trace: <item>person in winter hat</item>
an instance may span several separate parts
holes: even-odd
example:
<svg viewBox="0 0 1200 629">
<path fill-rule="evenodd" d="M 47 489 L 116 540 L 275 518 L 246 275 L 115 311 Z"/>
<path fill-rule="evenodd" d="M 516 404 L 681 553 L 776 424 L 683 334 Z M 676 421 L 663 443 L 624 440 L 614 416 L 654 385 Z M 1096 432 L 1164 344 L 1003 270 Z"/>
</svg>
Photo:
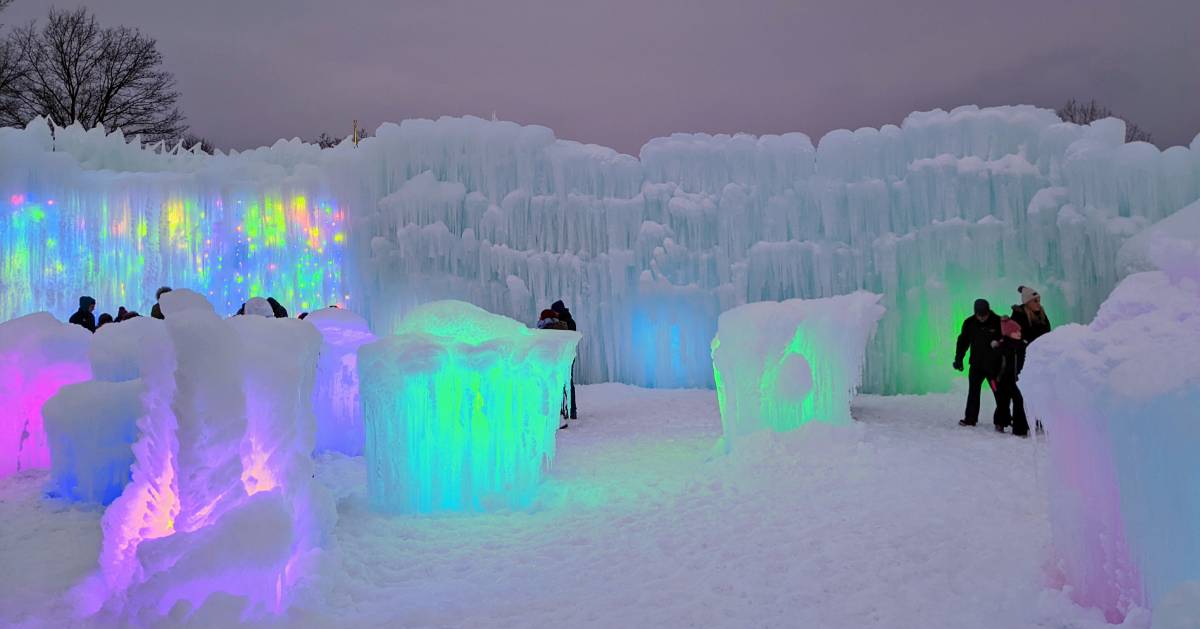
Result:
<svg viewBox="0 0 1200 629">
<path fill-rule="evenodd" d="M 551 305 L 551 309 L 558 314 L 558 318 L 566 324 L 568 330 L 577 331 L 577 325 L 570 312 L 562 300 L 557 300 Z M 572 420 L 577 418 L 577 411 L 575 390 L 574 383 L 574 373 L 575 361 L 573 361 L 571 369 L 571 374 L 569 398 L 569 416 Z"/>
<path fill-rule="evenodd" d="M 1027 438 L 1029 427 L 1023 404 L 1023 397 L 1017 384 L 1024 360 L 1025 343 L 1022 338 L 1022 333 L 1019 323 L 1008 317 L 1002 317 L 1001 322 L 1001 338 L 991 343 L 996 351 L 999 359 L 999 368 L 994 382 L 997 407 L 997 413 L 1001 414 L 1003 419 L 1012 426 L 1012 435 Z"/>
<path fill-rule="evenodd" d="M 991 310 L 989 302 L 984 299 L 977 299 L 974 304 L 974 314 L 964 320 L 956 345 L 956 353 L 953 365 L 954 369 L 960 371 L 964 369 L 963 360 L 969 350 L 970 354 L 968 377 L 968 397 L 963 419 L 958 422 L 963 426 L 975 426 L 978 421 L 980 398 L 980 389 L 986 381 L 995 377 L 998 365 L 998 353 L 991 343 L 1001 338 L 1000 317 Z M 1008 423 L 998 407 L 993 419 L 997 431 L 1003 431 Z"/>
<path fill-rule="evenodd" d="M 1021 300 L 1021 305 L 1013 305 L 1011 318 L 1021 327 L 1023 341 L 1027 345 L 1051 330 L 1051 325 L 1041 303 L 1040 294 L 1032 288 L 1025 286 L 1019 286 L 1018 290 Z"/>
<path fill-rule="evenodd" d="M 81 296 L 79 299 L 79 308 L 69 319 L 70 324 L 80 325 L 91 332 L 95 332 L 97 328 L 95 315 L 93 314 L 96 304 L 96 300 L 89 296 Z"/>
<path fill-rule="evenodd" d="M 275 318 L 288 318 L 289 314 L 285 307 L 273 297 L 268 297 L 267 301 L 271 307 L 273 314 Z"/>
<path fill-rule="evenodd" d="M 164 315 L 163 315 L 159 301 L 162 295 L 172 291 L 171 287 L 167 286 L 163 286 L 156 290 L 156 302 L 152 307 L 151 312 L 151 316 L 156 319 L 165 319 Z"/>
<path fill-rule="evenodd" d="M 238 315 L 255 315 L 267 318 L 275 318 L 275 313 L 267 299 L 260 297 L 253 297 L 243 304 L 242 308 L 239 310 Z"/>
<path fill-rule="evenodd" d="M 536 326 L 539 329 L 552 329 L 565 330 L 569 329 L 566 323 L 562 321 L 558 318 L 558 314 L 554 311 L 549 309 L 545 309 L 540 314 Z"/>
<path fill-rule="evenodd" d="M 1040 295 L 1035 289 L 1023 285 L 1018 287 L 1021 303 L 1012 307 L 1011 319 L 1021 327 L 1023 346 L 1020 351 L 1019 362 L 1023 365 L 1025 359 L 1026 347 L 1040 337 L 1051 331 L 1052 327 L 1047 315 L 1042 305 Z M 1038 419 L 1035 424 L 1039 434 L 1042 429 L 1041 423 Z"/>
</svg>

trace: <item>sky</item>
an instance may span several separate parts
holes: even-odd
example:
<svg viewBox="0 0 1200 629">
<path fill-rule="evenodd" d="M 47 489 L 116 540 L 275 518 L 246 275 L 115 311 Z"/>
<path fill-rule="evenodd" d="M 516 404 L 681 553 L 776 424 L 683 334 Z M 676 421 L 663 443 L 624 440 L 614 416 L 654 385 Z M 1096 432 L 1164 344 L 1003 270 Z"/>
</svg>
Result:
<svg viewBox="0 0 1200 629">
<path fill-rule="evenodd" d="M 383 121 L 471 114 L 551 127 L 558 137 L 605 145 L 635 155 L 648 139 L 674 132 L 753 133 L 805 132 L 816 142 L 828 130 L 899 123 L 908 112 L 964 105 L 1031 104 L 1054 108 L 1070 98 L 1095 99 L 1150 132 L 1158 145 L 1189 144 L 1200 130 L 1200 0 L 551 0 L 104 0 L 85 3 L 105 25 L 128 24 L 156 38 L 181 92 L 180 105 L 193 132 L 224 148 L 245 149 L 283 138 L 350 135 L 353 119 L 372 129 Z M 6 25 L 21 24 L 46 15 L 51 0 L 16 0 L 0 17 Z M 80 6 L 78 0 L 54 0 L 59 9 Z"/>
</svg>

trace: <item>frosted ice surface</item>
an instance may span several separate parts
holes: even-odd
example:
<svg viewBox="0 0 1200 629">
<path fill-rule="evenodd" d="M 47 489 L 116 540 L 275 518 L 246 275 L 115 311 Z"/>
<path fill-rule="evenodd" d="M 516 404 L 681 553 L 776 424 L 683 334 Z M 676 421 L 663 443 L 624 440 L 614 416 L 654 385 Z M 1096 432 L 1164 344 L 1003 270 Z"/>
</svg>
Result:
<svg viewBox="0 0 1200 629">
<path fill-rule="evenodd" d="M 365 423 L 369 494 L 375 509 L 402 512 L 471 511 L 528 505 L 544 470 L 553 459 L 555 434 L 576 346 L 581 336 L 578 332 L 531 329 L 512 319 L 490 313 L 465 302 L 439 301 L 416 308 L 396 328 L 395 333 L 359 348 L 358 366 Z"/>
<path fill-rule="evenodd" d="M 359 347 L 376 339 L 364 318 L 348 310 L 337 308 L 326 308 L 309 314 L 305 321 L 313 324 L 323 337 L 317 369 L 313 400 L 317 423 L 316 451 L 334 450 L 353 456 L 362 455 L 365 443 L 357 366 L 357 353 Z"/>
<path fill-rule="evenodd" d="M 837 424 L 851 421 L 850 403 L 861 383 L 865 350 L 878 322 L 885 312 L 878 295 L 857 291 L 849 295 L 813 300 L 793 300 L 749 304 L 727 311 L 720 316 L 717 335 L 712 341 L 712 359 L 726 447 L 731 449 L 738 438 L 762 429 L 784 432 L 814 420 Z"/>
<path fill-rule="evenodd" d="M 119 496 L 130 479 L 130 469 L 134 459 L 132 445 L 137 437 L 137 421 L 142 411 L 141 399 L 142 385 L 140 379 L 116 383 L 93 380 L 65 386 L 43 406 L 43 411 L 51 458 L 50 494 L 70 500 L 107 504 Z"/>
<path fill-rule="evenodd" d="M 1149 249 L 1150 260 L 1159 270 L 1134 274 L 1123 280 L 1103 304 L 1091 324 L 1064 326 L 1031 344 L 1022 380 L 1029 411 L 1041 417 L 1047 428 L 1051 466 L 1051 512 L 1055 549 L 1076 601 L 1105 610 L 1110 620 L 1118 620 L 1134 605 L 1154 609 L 1162 597 L 1185 582 L 1200 580 L 1200 467 L 1194 448 L 1200 437 L 1200 330 L 1200 241 L 1157 239 Z"/>
<path fill-rule="evenodd" d="M 165 329 L 166 335 L 148 334 L 137 340 L 143 365 L 167 358 L 168 367 L 140 371 L 143 390 L 131 482 L 104 513 L 99 575 L 80 587 L 82 609 L 114 618 L 138 618 L 147 623 L 183 605 L 182 614 L 200 607 L 215 594 L 223 593 L 243 602 L 248 616 L 280 612 L 289 604 L 297 582 L 312 571 L 311 564 L 336 514 L 313 482 L 311 454 L 316 426 L 311 409 L 312 387 L 321 337 L 310 324 L 297 320 L 242 317 L 223 320 L 186 290 L 177 290 L 164 297 L 165 322 L 147 321 L 143 330 Z"/>
<path fill-rule="evenodd" d="M 1165 596 L 1153 611 L 1153 619 L 1151 629 L 1197 629 L 1200 625 L 1200 581 L 1194 581 L 1183 584 Z"/>
<path fill-rule="evenodd" d="M 161 322 L 148 317 L 139 317 L 124 322 L 104 326 L 93 335 L 88 354 L 93 380 L 64 387 L 43 406 L 51 457 L 50 493 L 69 500 L 107 504 L 117 497 L 129 481 L 133 458 L 132 444 L 138 436 L 137 422 L 143 411 L 141 399 L 145 389 L 141 374 L 175 368 L 166 329 Z"/>
<path fill-rule="evenodd" d="M 43 420 L 43 406 L 62 386 L 86 380 L 91 376 L 86 354 L 93 335 L 80 326 L 62 323 L 47 313 L 38 313 L 0 323 L 0 476 L 5 476 L 21 470 L 50 467 L 50 451 Z"/>
<path fill-rule="evenodd" d="M 869 349 L 863 388 L 877 393 L 948 390 L 956 374 L 947 368 L 958 326 L 979 296 L 1003 307 L 1019 284 L 1037 286 L 1055 322 L 1088 321 L 1124 274 L 1115 254 L 1128 238 L 1200 197 L 1200 143 L 1161 151 L 1144 143 L 1123 144 L 1123 122 L 1109 118 L 1084 127 L 1061 122 L 1050 110 L 1021 106 L 912 113 L 898 125 L 831 132 L 816 142 L 800 133 L 775 136 L 680 134 L 648 141 L 637 158 L 600 147 L 556 139 L 549 129 L 467 117 L 386 124 L 359 145 L 323 150 L 294 141 L 228 156 L 142 150 L 115 136 L 73 127 L 52 134 L 43 122 L 0 134 L 0 248 L 12 257 L 0 270 L 0 319 L 45 308 L 65 318 L 79 293 L 93 294 L 102 304 L 149 303 L 158 284 L 196 287 L 228 314 L 253 295 L 274 295 L 297 312 L 335 304 L 348 305 L 385 331 L 422 303 L 457 298 L 520 321 L 530 321 L 545 304 L 564 298 L 583 332 L 576 370 L 580 382 L 615 381 L 662 387 L 713 385 L 706 357 L 720 312 L 746 303 L 829 297 L 864 290 L 882 295 L 886 313 Z M 85 257 L 106 271 L 100 279 L 82 273 Z M 110 207 L 101 230 L 95 208 Z"/>
</svg>

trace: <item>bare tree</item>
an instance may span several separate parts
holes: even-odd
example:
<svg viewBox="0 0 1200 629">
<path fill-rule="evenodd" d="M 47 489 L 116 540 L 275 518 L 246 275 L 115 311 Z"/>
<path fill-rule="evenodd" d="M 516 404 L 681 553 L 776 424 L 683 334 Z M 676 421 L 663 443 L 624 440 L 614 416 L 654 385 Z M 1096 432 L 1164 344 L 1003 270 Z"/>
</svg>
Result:
<svg viewBox="0 0 1200 629">
<path fill-rule="evenodd" d="M 324 132 L 322 132 L 316 139 L 309 142 L 318 145 L 323 149 L 330 148 L 337 146 L 342 140 Z"/>
<path fill-rule="evenodd" d="M 10 42 L 5 39 L 0 42 L 0 125 L 8 124 L 4 113 L 15 107 L 14 94 L 16 81 L 20 73 L 16 61 L 16 55 Z M 13 0 L 0 0 L 0 11 L 4 10 Z"/>
<path fill-rule="evenodd" d="M 216 147 L 207 139 L 188 132 L 180 139 L 185 150 L 191 150 L 194 145 L 199 145 L 201 151 L 210 155 L 215 153 Z"/>
<path fill-rule="evenodd" d="M 78 122 L 86 128 L 102 125 L 108 129 L 120 129 L 127 135 L 142 135 L 147 141 L 180 138 L 186 130 L 183 117 L 176 106 L 178 95 L 172 75 L 161 69 L 162 57 L 155 40 L 127 27 L 103 28 L 85 8 L 72 11 L 51 10 L 46 25 L 39 30 L 35 22 L 14 31 L 8 40 L 9 54 L 14 57 L 15 72 L 0 114 L 0 123 L 22 125 L 40 115 L 62 125 Z"/>
<path fill-rule="evenodd" d="M 1083 125 L 1102 119 L 1110 117 L 1118 117 L 1108 108 L 1100 105 L 1093 99 L 1086 103 L 1081 103 L 1073 98 L 1056 111 L 1057 115 L 1064 121 Z M 1125 142 L 1139 141 L 1152 142 L 1152 136 L 1136 124 L 1126 120 Z"/>
</svg>

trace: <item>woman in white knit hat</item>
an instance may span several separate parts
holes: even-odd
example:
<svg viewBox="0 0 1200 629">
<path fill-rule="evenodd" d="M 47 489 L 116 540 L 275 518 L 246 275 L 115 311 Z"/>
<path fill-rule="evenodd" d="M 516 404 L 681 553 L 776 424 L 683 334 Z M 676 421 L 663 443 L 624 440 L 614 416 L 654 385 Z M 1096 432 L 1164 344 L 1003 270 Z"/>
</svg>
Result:
<svg viewBox="0 0 1200 629">
<path fill-rule="evenodd" d="M 1018 289 L 1021 299 L 1021 304 L 1012 306 L 1011 320 L 1020 325 L 1020 335 L 1023 345 L 1018 354 L 1017 373 L 1022 368 L 1025 358 L 1025 348 L 1036 339 L 1051 330 L 1051 325 L 1041 303 L 1040 294 L 1033 288 L 1019 285 Z M 1012 395 L 1004 401 L 1012 401 L 1013 434 L 1023 436 L 1028 433 L 1028 423 L 1024 411 L 1022 397 L 1014 385 Z M 1041 426 L 1038 420 L 1037 426 L 1040 431 Z"/>
<path fill-rule="evenodd" d="M 1051 325 L 1041 303 L 1040 294 L 1033 288 L 1026 286 L 1019 286 L 1018 291 L 1021 298 L 1021 305 L 1013 305 L 1011 318 L 1021 326 L 1022 339 L 1028 344 L 1051 330 Z"/>
</svg>

